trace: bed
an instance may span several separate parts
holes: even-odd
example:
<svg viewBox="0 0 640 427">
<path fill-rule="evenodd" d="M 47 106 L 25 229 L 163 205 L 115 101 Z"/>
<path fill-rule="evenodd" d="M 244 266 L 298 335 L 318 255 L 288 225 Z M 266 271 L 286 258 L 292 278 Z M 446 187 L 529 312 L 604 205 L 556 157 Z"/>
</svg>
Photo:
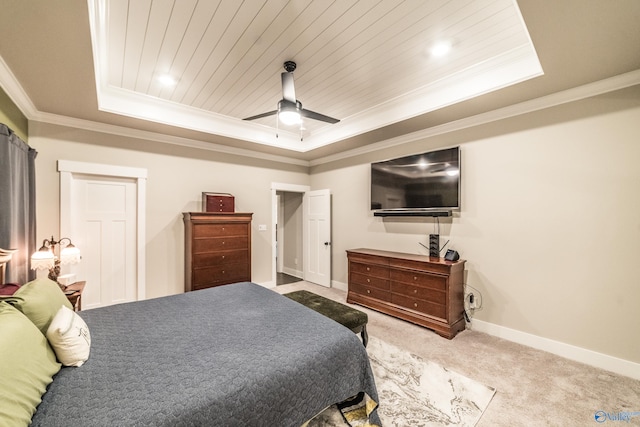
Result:
<svg viewBox="0 0 640 427">
<path fill-rule="evenodd" d="M 377 401 L 376 389 L 366 351 L 356 335 L 341 325 L 277 293 L 252 283 L 245 282 L 171 296 L 79 312 L 89 329 L 91 341 L 90 358 L 79 367 L 63 367 L 55 374 L 33 416 L 31 426 L 60 426 L 300 426 L 329 406 L 359 394 Z M 369 421 L 380 424 L 376 412 L 372 410 Z"/>
</svg>

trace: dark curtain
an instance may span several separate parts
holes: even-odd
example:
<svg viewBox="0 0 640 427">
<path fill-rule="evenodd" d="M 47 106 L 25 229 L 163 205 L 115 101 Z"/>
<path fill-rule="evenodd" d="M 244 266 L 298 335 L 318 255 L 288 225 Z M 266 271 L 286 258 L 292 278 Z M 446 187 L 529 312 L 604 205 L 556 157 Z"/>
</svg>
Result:
<svg viewBox="0 0 640 427">
<path fill-rule="evenodd" d="M 0 124 L 0 248 L 7 249 L 18 249 L 7 266 L 5 282 L 10 283 L 17 283 L 21 285 L 35 278 L 35 272 L 30 269 L 30 256 L 36 249 L 35 204 L 35 159 L 38 153 L 31 148 L 4 124 Z"/>
</svg>

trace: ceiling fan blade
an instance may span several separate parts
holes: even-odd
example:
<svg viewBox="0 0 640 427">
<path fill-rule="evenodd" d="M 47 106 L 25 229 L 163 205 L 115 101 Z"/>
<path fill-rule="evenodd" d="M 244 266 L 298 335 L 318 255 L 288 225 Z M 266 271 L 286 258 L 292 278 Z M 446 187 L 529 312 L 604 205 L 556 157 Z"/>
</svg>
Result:
<svg viewBox="0 0 640 427">
<path fill-rule="evenodd" d="M 338 123 L 340 120 L 319 113 L 304 109 L 301 109 L 300 112 L 302 116 L 308 118 L 333 124 Z"/>
<path fill-rule="evenodd" d="M 287 72 L 283 72 L 281 75 L 282 85 L 283 99 L 295 104 L 296 102 L 294 83 L 293 73 Z"/>
<path fill-rule="evenodd" d="M 248 121 L 270 116 L 273 115 L 274 115 L 279 111 L 275 110 L 273 111 L 272 111 L 260 114 L 246 118 L 242 119 Z"/>
</svg>

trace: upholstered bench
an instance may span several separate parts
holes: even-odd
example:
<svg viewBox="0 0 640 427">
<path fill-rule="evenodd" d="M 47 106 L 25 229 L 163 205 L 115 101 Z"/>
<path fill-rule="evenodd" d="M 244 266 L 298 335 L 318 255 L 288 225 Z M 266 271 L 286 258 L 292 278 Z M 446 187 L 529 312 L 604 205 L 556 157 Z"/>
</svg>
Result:
<svg viewBox="0 0 640 427">
<path fill-rule="evenodd" d="M 367 314 L 358 310 L 326 298 L 304 290 L 288 293 L 283 295 L 325 316 L 330 318 L 346 327 L 356 333 L 361 333 L 363 344 L 366 348 L 368 336 L 366 329 L 368 318 Z"/>
</svg>

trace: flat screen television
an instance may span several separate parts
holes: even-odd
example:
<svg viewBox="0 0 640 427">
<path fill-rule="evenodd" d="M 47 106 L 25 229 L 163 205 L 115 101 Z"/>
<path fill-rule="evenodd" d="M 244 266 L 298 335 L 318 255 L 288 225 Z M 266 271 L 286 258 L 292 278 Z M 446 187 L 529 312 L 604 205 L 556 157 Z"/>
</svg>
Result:
<svg viewBox="0 0 640 427">
<path fill-rule="evenodd" d="M 460 147 L 455 147 L 373 163 L 371 165 L 371 210 L 378 212 L 402 213 L 438 211 L 452 211 L 460 208 Z"/>
</svg>

